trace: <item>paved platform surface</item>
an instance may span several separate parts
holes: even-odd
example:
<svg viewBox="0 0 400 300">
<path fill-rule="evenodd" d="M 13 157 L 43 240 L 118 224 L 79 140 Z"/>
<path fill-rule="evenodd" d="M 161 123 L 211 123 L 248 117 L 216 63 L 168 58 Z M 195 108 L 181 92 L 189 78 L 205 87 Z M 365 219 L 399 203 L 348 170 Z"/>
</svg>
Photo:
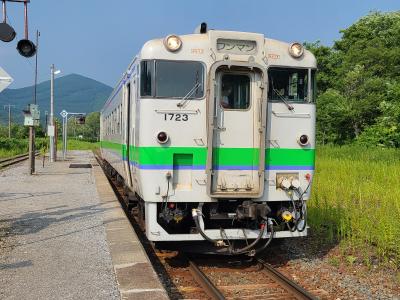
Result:
<svg viewBox="0 0 400 300">
<path fill-rule="evenodd" d="M 37 175 L 31 176 L 27 174 L 27 162 L 0 172 L 0 299 L 161 299 L 168 298 L 136 236 L 118 203 L 100 167 L 86 168 L 68 168 L 71 163 L 95 163 L 93 154 L 88 151 L 70 152 L 69 161 L 50 164 L 47 161 L 44 169 L 41 164 L 37 159 Z"/>
</svg>

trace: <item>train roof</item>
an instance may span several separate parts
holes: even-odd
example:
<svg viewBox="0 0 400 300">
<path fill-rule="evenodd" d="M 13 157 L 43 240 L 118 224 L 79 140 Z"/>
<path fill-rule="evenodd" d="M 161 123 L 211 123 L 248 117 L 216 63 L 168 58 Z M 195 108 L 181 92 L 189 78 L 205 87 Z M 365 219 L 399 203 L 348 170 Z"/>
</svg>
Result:
<svg viewBox="0 0 400 300">
<path fill-rule="evenodd" d="M 178 60 L 197 60 L 213 62 L 212 56 L 215 55 L 217 61 L 219 53 L 222 59 L 228 54 L 231 60 L 247 60 L 250 55 L 261 61 L 266 62 L 265 66 L 284 66 L 293 67 L 316 68 L 317 64 L 315 57 L 311 52 L 305 49 L 303 54 L 300 58 L 296 58 L 290 55 L 289 48 L 292 43 L 285 42 L 269 38 L 265 38 L 263 34 L 247 32 L 214 30 L 210 30 L 204 34 L 194 33 L 196 34 L 179 35 L 182 41 L 182 48 L 175 52 L 168 51 L 164 45 L 164 38 L 150 40 L 144 44 L 139 54 L 140 59 L 155 59 Z M 241 53 L 235 53 L 227 51 L 219 51 L 216 44 L 220 41 L 234 41 L 257 42 L 257 52 L 249 55 Z"/>
</svg>

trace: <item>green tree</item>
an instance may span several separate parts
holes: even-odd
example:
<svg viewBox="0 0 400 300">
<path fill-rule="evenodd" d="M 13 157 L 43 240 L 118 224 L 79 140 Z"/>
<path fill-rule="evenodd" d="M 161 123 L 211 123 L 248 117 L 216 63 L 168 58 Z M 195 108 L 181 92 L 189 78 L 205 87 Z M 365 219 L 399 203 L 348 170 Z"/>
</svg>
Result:
<svg viewBox="0 0 400 300">
<path fill-rule="evenodd" d="M 399 127 L 399 104 L 400 94 L 398 90 L 400 79 L 400 12 L 383 13 L 373 12 L 341 32 L 343 36 L 330 47 L 324 46 L 319 43 L 305 43 L 306 47 L 315 54 L 318 62 L 318 73 L 317 77 L 319 90 L 317 101 L 317 133 L 318 141 L 325 143 L 348 143 L 355 140 L 361 143 L 378 144 L 386 146 L 399 146 L 397 131 Z"/>
<path fill-rule="evenodd" d="M 78 124 L 75 117 L 70 119 L 68 125 L 68 136 L 72 137 L 77 138 L 81 135 L 83 140 L 89 141 L 93 142 L 98 141 L 99 137 L 100 127 L 100 112 L 91 112 L 86 117 L 85 124 Z"/>
</svg>

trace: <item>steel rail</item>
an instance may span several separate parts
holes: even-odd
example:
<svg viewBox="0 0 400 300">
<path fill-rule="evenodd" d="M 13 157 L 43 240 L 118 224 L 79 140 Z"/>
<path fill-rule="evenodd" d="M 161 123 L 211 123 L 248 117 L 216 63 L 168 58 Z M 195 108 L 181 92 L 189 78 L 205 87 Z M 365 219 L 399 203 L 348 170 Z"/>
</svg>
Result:
<svg viewBox="0 0 400 300">
<path fill-rule="evenodd" d="M 0 159 L 0 164 L 5 162 L 13 160 L 18 158 L 23 157 L 29 154 L 27 153 L 23 154 L 22 154 L 11 157 L 6 158 L 2 159 Z"/>
<path fill-rule="evenodd" d="M 2 168 L 18 163 L 23 161 L 29 159 L 29 154 L 27 153 L 25 154 L 23 154 L 8 158 L 0 160 L 0 168 Z M 35 155 L 36 156 L 40 153 L 38 152 L 36 152 Z"/>
<path fill-rule="evenodd" d="M 221 292 L 218 289 L 209 279 L 198 267 L 193 261 L 189 260 L 189 270 L 191 274 L 197 283 L 203 288 L 205 293 L 210 297 L 213 299 L 222 300 L 226 299 L 225 298 Z"/>
<path fill-rule="evenodd" d="M 266 272 L 268 276 L 279 284 L 287 291 L 293 295 L 296 299 L 301 300 L 315 300 L 319 299 L 308 292 L 302 287 L 296 283 L 285 276 L 263 260 L 261 259 L 257 259 L 258 262 L 264 267 L 264 271 Z"/>
</svg>

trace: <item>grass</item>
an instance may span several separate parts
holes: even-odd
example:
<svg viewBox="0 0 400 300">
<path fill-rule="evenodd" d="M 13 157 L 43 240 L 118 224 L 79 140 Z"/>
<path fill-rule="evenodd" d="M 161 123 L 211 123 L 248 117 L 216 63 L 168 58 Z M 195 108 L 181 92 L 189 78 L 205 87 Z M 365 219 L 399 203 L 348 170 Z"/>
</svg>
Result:
<svg viewBox="0 0 400 300">
<path fill-rule="evenodd" d="M 94 150 L 98 149 L 100 144 L 98 142 L 96 143 L 89 142 L 80 140 L 76 140 L 71 138 L 68 139 L 68 144 L 67 149 L 70 150 Z M 59 141 L 58 144 L 58 150 L 62 150 L 62 141 Z"/>
<path fill-rule="evenodd" d="M 337 239 L 351 248 L 360 255 L 367 253 L 366 246 L 372 246 L 376 251 L 376 255 L 383 261 L 394 261 L 396 265 L 400 267 L 400 228 L 398 221 L 400 214 L 400 190 L 399 186 L 400 170 L 400 149 L 365 148 L 357 146 L 334 147 L 330 146 L 317 147 L 316 172 L 313 184 L 312 198 L 308 205 L 309 211 L 309 222 L 311 227 L 318 232 L 323 232 L 329 240 Z"/>
<path fill-rule="evenodd" d="M 6 158 L 21 154 L 27 153 L 28 151 L 28 139 L 3 138 L 0 138 L 0 158 Z M 44 138 L 37 138 L 36 141 L 36 146 L 38 150 L 39 150 L 44 147 L 45 143 L 46 142 Z"/>
<path fill-rule="evenodd" d="M 0 138 L 0 158 L 6 158 L 20 154 L 25 153 L 28 151 L 28 141 L 16 139 L 8 138 Z"/>
<path fill-rule="evenodd" d="M 6 158 L 21 154 L 28 153 L 28 139 L 1 138 L 0 139 L 0 158 Z M 94 150 L 99 148 L 99 143 L 93 143 L 80 140 L 68 139 L 68 150 Z M 48 139 L 44 138 L 36 138 L 36 149 L 42 153 L 48 148 L 47 143 L 48 145 Z M 58 141 L 58 150 L 62 150 L 62 141 Z"/>
</svg>

